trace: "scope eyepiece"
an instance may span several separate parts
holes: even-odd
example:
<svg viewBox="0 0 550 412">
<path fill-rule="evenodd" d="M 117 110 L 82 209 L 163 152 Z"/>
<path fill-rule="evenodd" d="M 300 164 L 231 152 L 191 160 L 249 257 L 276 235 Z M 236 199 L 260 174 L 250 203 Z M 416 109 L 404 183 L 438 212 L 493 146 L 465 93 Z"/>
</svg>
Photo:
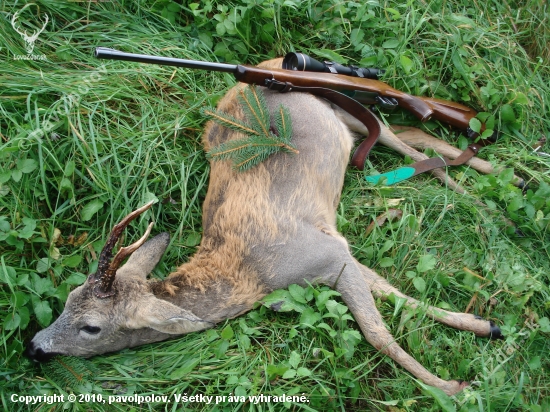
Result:
<svg viewBox="0 0 550 412">
<path fill-rule="evenodd" d="M 344 66 L 335 62 L 320 62 L 305 54 L 301 53 L 290 52 L 284 57 L 282 67 L 287 70 L 321 72 L 327 72 L 335 74 L 341 74 L 350 76 L 374 79 L 378 79 L 378 75 L 383 74 L 384 70 L 373 68 L 361 68 L 352 65 L 348 66 Z"/>
<path fill-rule="evenodd" d="M 309 71 L 322 72 L 326 71 L 326 65 L 323 63 L 316 60 L 305 54 L 301 53 L 296 53 L 290 52 L 284 57 L 282 65 L 283 69 L 298 71 Z"/>
</svg>

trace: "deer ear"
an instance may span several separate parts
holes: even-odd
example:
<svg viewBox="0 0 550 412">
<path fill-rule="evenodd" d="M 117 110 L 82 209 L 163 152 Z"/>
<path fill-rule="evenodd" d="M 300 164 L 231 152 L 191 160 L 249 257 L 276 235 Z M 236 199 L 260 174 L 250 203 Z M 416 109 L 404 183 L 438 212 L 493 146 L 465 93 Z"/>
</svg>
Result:
<svg viewBox="0 0 550 412">
<path fill-rule="evenodd" d="M 159 261 L 164 253 L 170 241 L 170 237 L 168 233 L 164 232 L 147 241 L 132 254 L 124 265 L 117 270 L 116 275 L 118 279 L 130 277 L 138 277 L 145 279 L 152 271 Z"/>
<path fill-rule="evenodd" d="M 209 328 L 215 325 L 214 323 L 200 319 L 191 312 L 181 308 L 167 301 L 151 296 L 142 306 L 138 311 L 137 318 L 129 326 L 132 328 L 141 328 L 146 327 L 151 328 L 163 333 L 172 334 L 184 334 Z"/>
</svg>

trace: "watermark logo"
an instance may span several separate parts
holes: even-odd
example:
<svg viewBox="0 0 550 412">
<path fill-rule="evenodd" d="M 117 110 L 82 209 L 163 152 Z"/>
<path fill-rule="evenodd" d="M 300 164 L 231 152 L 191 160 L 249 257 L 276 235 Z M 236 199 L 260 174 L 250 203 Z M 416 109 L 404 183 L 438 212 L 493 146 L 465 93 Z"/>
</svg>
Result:
<svg viewBox="0 0 550 412">
<path fill-rule="evenodd" d="M 33 54 L 35 43 L 39 36 L 45 29 L 49 21 L 49 17 L 45 12 L 43 18 L 39 21 L 42 27 L 37 30 L 35 30 L 33 34 L 29 35 L 26 30 L 23 30 L 20 23 L 17 21 L 20 17 L 21 13 L 31 6 L 36 5 L 33 3 L 29 3 L 20 10 L 14 13 L 11 20 L 11 24 L 14 30 L 19 34 L 20 34 L 25 42 L 26 46 L 27 55 L 16 55 L 13 57 L 17 60 L 46 60 L 46 56 L 42 54 L 43 55 L 37 55 Z"/>
</svg>

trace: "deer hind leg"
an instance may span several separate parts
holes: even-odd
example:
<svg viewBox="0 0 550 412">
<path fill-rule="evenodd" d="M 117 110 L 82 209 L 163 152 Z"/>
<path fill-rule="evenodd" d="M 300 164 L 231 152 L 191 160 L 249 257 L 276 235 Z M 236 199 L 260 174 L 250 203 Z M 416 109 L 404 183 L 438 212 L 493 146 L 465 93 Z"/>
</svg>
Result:
<svg viewBox="0 0 550 412">
<path fill-rule="evenodd" d="M 432 374 L 400 347 L 383 323 L 382 317 L 377 309 L 366 278 L 357 265 L 353 262 L 344 271 L 336 284 L 336 288 L 353 314 L 367 341 L 377 349 L 390 357 L 416 377 L 429 385 L 439 388 L 449 395 L 456 394 L 466 387 L 468 383 L 454 380 L 446 381 Z"/>
<path fill-rule="evenodd" d="M 367 341 L 376 348 L 393 359 L 416 377 L 429 385 L 435 386 L 450 394 L 457 393 L 468 384 L 456 381 L 445 381 L 432 374 L 402 349 L 385 326 L 371 294 L 368 280 L 363 274 L 358 264 L 351 255 L 346 242 L 339 236 L 333 236 L 308 225 L 300 231 L 301 235 L 279 244 L 263 249 L 261 254 L 273 258 L 271 267 L 275 276 L 265 276 L 264 279 L 269 289 L 285 288 L 292 283 L 322 283 L 334 288 L 341 294 L 344 301 L 354 316 Z M 257 261 L 261 256 L 255 256 Z M 252 250 L 259 251 L 257 247 Z"/>
<path fill-rule="evenodd" d="M 367 282 L 372 293 L 376 297 L 385 300 L 393 293 L 394 296 L 406 300 L 405 306 L 411 309 L 422 308 L 428 316 L 437 321 L 446 325 L 460 330 L 469 331 L 480 337 L 488 337 L 492 339 L 500 339 L 503 337 L 499 328 L 491 321 L 486 321 L 479 317 L 472 314 L 452 312 L 424 304 L 415 299 L 404 294 L 390 284 L 382 277 L 375 272 L 356 261 L 356 263 Z"/>
</svg>

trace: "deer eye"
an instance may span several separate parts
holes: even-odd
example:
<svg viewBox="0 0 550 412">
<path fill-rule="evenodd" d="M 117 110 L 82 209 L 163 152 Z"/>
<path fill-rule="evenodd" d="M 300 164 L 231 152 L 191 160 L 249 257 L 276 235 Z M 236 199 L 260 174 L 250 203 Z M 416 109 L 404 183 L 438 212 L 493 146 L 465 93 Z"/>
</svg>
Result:
<svg viewBox="0 0 550 412">
<path fill-rule="evenodd" d="M 82 327 L 81 330 L 89 334 L 98 334 L 101 330 L 101 328 L 100 327 L 92 326 L 87 325 L 87 326 Z"/>
</svg>

